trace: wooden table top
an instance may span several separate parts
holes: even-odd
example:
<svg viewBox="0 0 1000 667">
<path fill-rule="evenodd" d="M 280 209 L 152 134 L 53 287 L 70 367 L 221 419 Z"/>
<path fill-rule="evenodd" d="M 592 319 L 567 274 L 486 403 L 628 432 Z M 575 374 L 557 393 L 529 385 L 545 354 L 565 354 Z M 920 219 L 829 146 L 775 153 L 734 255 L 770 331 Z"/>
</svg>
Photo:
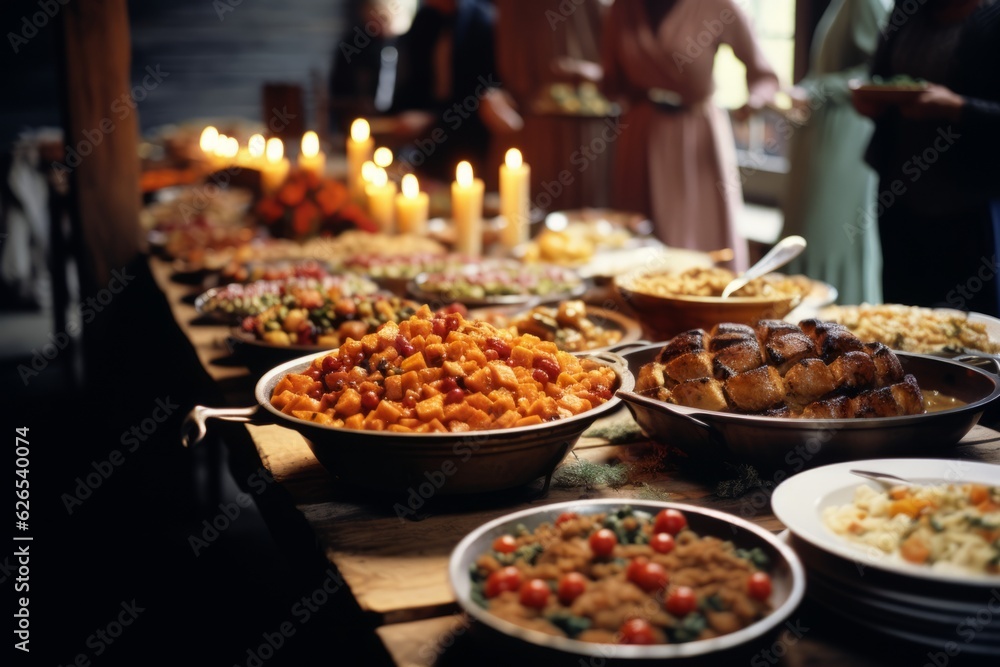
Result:
<svg viewBox="0 0 1000 667">
<path fill-rule="evenodd" d="M 767 494 L 761 491 L 726 500 L 715 495 L 716 479 L 699 475 L 671 460 L 663 447 L 644 440 L 617 446 L 595 437 L 582 437 L 561 465 L 549 490 L 542 495 L 542 479 L 525 488 L 479 497 L 415 499 L 387 494 L 360 494 L 347 488 L 318 462 L 304 438 L 295 431 L 272 425 L 245 425 L 261 460 L 308 521 L 328 559 L 340 572 L 362 611 L 375 615 L 381 624 L 377 631 L 393 660 L 401 667 L 448 664 L 450 652 L 490 652 L 492 639 L 463 632 L 470 622 L 460 614 L 446 576 L 450 552 L 466 534 L 491 519 L 529 507 L 584 498 L 657 499 L 688 503 L 727 511 L 750 520 L 773 532 L 784 528 L 771 512 Z M 172 283 L 168 264 L 152 258 L 151 269 L 172 308 L 178 324 L 191 341 L 208 374 L 221 382 L 244 382 L 249 388 L 254 379 L 242 368 L 232 366 L 223 343 L 228 330 L 224 326 L 199 324 L 194 308 L 182 300 L 196 289 Z M 847 644 L 821 636 L 807 636 L 788 649 L 784 664 L 878 664 Z M 621 485 L 569 486 L 559 471 L 582 460 L 600 464 L 626 463 L 629 473 Z M 1000 433 L 977 425 L 948 456 L 969 460 L 1000 463 Z M 596 423 L 594 428 L 632 419 L 625 408 Z"/>
</svg>

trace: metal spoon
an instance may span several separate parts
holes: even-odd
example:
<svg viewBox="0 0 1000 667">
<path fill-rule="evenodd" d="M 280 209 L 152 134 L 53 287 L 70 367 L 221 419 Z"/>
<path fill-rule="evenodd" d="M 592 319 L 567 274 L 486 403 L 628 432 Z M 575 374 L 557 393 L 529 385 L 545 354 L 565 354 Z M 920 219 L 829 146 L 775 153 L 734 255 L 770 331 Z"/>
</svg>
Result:
<svg viewBox="0 0 1000 667">
<path fill-rule="evenodd" d="M 898 486 L 912 486 L 917 485 L 913 482 L 887 473 L 874 472 L 852 469 L 850 473 L 876 482 L 888 489 Z"/>
<path fill-rule="evenodd" d="M 785 238 L 778 242 L 768 253 L 749 269 L 728 284 L 722 294 L 722 298 L 728 298 L 731 294 L 744 286 L 752 280 L 767 274 L 783 266 L 803 252 L 806 247 L 806 240 L 800 236 L 794 235 Z"/>
</svg>

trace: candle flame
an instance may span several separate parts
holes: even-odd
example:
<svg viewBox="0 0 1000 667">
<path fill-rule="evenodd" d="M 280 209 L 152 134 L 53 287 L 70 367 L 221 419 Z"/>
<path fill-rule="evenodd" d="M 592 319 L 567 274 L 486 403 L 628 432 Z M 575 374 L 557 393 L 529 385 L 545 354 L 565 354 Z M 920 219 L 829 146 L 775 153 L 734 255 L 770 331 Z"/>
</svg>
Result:
<svg viewBox="0 0 1000 667">
<path fill-rule="evenodd" d="M 284 152 L 282 140 L 278 138 L 267 139 L 265 151 L 266 158 L 269 163 L 277 163 L 282 160 Z"/>
<path fill-rule="evenodd" d="M 372 184 L 377 187 L 385 187 L 388 182 L 388 178 L 387 173 L 384 169 L 376 167 L 376 170 L 373 175 L 372 180 Z"/>
<path fill-rule="evenodd" d="M 412 199 L 417 197 L 419 193 L 419 184 L 416 176 L 412 174 L 407 174 L 402 177 L 401 184 L 401 189 L 404 196 L 409 199 Z"/>
<path fill-rule="evenodd" d="M 201 134 L 199 144 L 202 151 L 206 153 L 213 152 L 217 145 L 220 136 L 218 130 L 213 126 L 207 126 Z"/>
<path fill-rule="evenodd" d="M 510 169 L 519 169 L 522 165 L 523 161 L 521 152 L 517 148 L 512 148 L 507 151 L 505 155 L 505 164 Z"/>
<path fill-rule="evenodd" d="M 374 164 L 382 168 L 387 168 L 393 163 L 393 155 L 391 150 L 385 147 L 379 147 L 374 151 L 373 158 Z"/>
<path fill-rule="evenodd" d="M 375 174 L 375 170 L 379 168 L 371 160 L 363 162 L 361 170 L 361 175 L 364 182 L 372 182 Z"/>
<path fill-rule="evenodd" d="M 319 153 L 319 139 L 317 133 L 313 131 L 308 131 L 303 135 L 301 145 L 301 150 L 303 157 L 310 158 L 316 157 Z"/>
<path fill-rule="evenodd" d="M 462 187 L 469 187 L 472 185 L 474 178 L 472 167 L 468 161 L 461 161 L 456 168 L 456 182 Z"/>
<path fill-rule="evenodd" d="M 359 118 L 353 121 L 350 131 L 352 141 L 359 143 L 365 142 L 370 138 L 370 126 L 367 120 Z"/>
<path fill-rule="evenodd" d="M 255 159 L 258 159 L 264 156 L 266 145 L 264 137 L 260 134 L 253 134 L 248 141 L 248 151 L 251 157 Z"/>
</svg>

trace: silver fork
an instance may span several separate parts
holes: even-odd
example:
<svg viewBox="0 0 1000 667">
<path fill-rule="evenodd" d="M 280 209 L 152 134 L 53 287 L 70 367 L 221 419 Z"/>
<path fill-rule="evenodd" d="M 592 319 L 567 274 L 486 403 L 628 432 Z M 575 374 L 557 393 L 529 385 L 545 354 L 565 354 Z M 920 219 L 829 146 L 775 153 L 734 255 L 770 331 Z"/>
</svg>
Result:
<svg viewBox="0 0 1000 667">
<path fill-rule="evenodd" d="M 917 484 L 910 481 L 891 474 L 876 472 L 853 469 L 849 473 L 877 482 L 887 489 L 902 485 L 909 486 L 913 486 Z"/>
</svg>

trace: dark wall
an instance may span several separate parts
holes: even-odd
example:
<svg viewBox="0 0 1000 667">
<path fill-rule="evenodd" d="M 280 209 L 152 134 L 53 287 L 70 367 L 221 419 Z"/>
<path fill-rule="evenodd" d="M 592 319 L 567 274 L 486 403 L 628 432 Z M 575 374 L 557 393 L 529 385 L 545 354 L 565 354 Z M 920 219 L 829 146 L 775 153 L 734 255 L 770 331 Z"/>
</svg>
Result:
<svg viewBox="0 0 1000 667">
<path fill-rule="evenodd" d="M 130 0 L 133 55 L 133 82 L 141 82 L 150 66 L 168 74 L 138 107 L 143 130 L 196 117 L 236 116 L 258 121 L 261 115 L 261 84 L 268 82 L 299 83 L 309 92 L 310 71 L 316 71 L 320 82 L 325 85 L 334 48 L 347 25 L 345 0 Z M 307 96 L 306 110 L 314 109 L 313 99 Z"/>
<path fill-rule="evenodd" d="M 154 83 L 146 68 L 160 72 L 162 81 L 141 90 L 134 87 L 142 130 L 191 118 L 231 115 L 259 121 L 261 114 L 261 84 L 265 82 L 299 83 L 307 90 L 306 110 L 315 108 L 309 92 L 311 70 L 325 87 L 333 51 L 348 26 L 347 0 L 129 0 L 132 35 L 132 77 L 134 86 Z M 4 38 L 0 49 L 0 145 L 6 148 L 22 128 L 61 124 L 55 47 L 59 34 L 58 21 L 43 14 L 42 4 L 58 15 L 61 0 L 4 0 L 0 5 L 0 29 Z M 67 0 L 71 2 L 89 2 L 94 0 Z"/>
</svg>

